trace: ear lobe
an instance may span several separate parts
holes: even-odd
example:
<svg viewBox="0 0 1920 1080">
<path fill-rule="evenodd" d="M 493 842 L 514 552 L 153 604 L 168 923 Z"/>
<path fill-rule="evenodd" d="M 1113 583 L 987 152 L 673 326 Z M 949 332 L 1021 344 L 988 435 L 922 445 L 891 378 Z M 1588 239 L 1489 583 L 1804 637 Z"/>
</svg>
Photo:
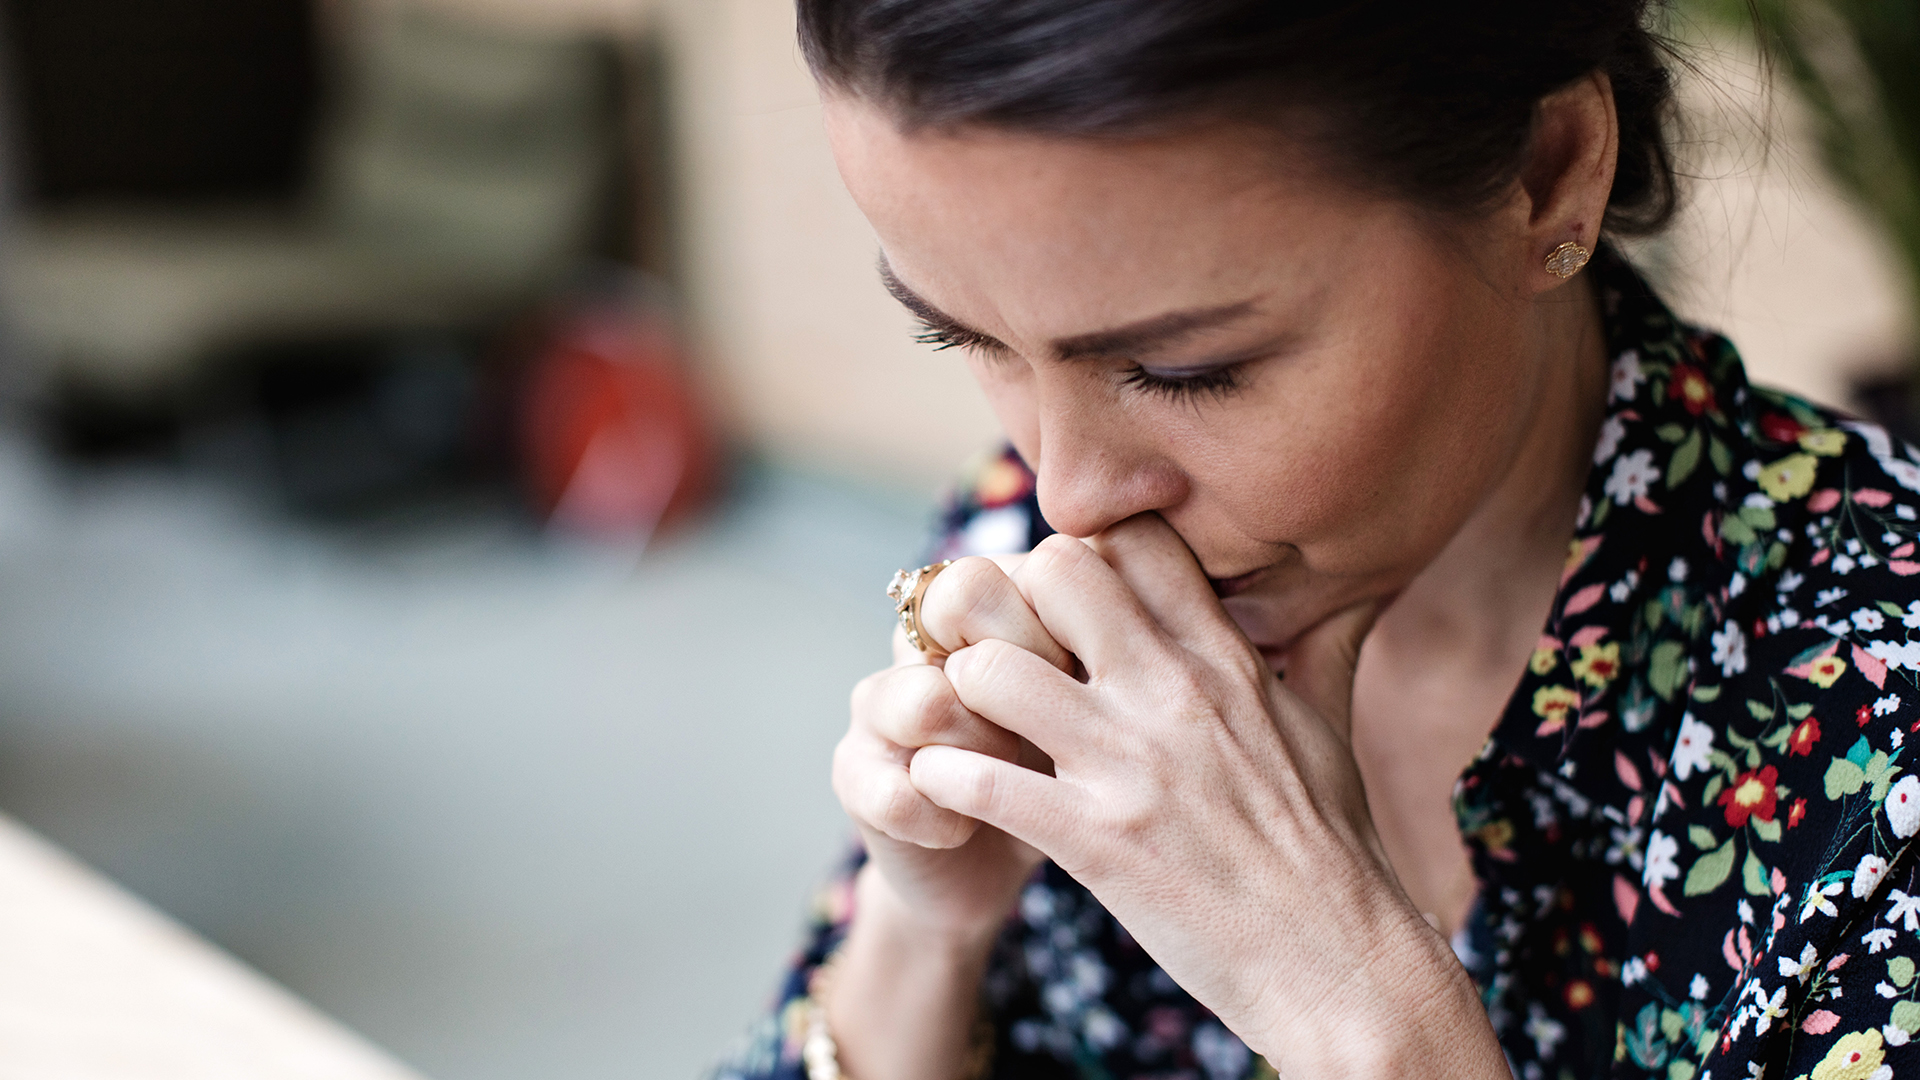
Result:
<svg viewBox="0 0 1920 1080">
<path fill-rule="evenodd" d="M 1545 97 L 1536 105 L 1533 131 L 1526 161 L 1518 180 L 1531 202 L 1528 224 L 1529 239 L 1541 255 L 1570 240 L 1589 248 L 1595 247 L 1613 181 L 1618 149 L 1618 123 L 1610 80 L 1604 72 L 1597 71 Z M 1544 289 L 1561 283 L 1541 267 L 1538 271 Z"/>
</svg>

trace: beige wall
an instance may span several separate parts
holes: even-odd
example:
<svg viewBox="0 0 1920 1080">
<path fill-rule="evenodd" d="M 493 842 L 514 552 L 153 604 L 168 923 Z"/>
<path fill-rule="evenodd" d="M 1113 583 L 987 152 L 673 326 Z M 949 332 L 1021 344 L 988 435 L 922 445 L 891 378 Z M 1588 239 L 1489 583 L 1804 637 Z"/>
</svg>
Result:
<svg viewBox="0 0 1920 1080">
<path fill-rule="evenodd" d="M 910 341 L 911 321 L 879 285 L 874 271 L 877 243 L 841 185 L 822 136 L 818 98 L 795 48 L 789 0 L 666 0 L 662 18 L 676 54 L 684 273 L 704 350 L 740 430 L 776 455 L 922 484 L 938 483 L 967 455 L 994 439 L 995 425 L 957 355 L 935 355 Z"/>
</svg>

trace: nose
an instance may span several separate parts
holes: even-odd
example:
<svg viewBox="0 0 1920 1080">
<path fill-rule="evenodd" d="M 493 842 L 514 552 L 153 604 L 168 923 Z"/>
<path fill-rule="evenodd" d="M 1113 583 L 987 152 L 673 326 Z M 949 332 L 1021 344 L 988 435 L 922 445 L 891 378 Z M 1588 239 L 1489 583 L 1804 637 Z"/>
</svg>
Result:
<svg viewBox="0 0 1920 1080">
<path fill-rule="evenodd" d="M 1116 523 L 1143 512 L 1170 510 L 1186 499 L 1189 484 L 1179 467 L 1122 417 L 1087 415 L 1073 409 L 1045 410 L 1040 419 L 1040 444 L 1036 468 L 1038 500 L 1043 517 L 1054 530 L 1076 537 L 1089 537 Z"/>
</svg>

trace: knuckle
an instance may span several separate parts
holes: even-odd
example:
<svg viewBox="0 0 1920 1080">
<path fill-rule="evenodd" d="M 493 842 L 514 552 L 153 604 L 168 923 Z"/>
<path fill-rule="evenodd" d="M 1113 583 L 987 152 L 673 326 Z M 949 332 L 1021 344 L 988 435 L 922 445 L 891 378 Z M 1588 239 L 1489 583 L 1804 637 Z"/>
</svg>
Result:
<svg viewBox="0 0 1920 1080">
<path fill-rule="evenodd" d="M 910 745 L 922 745 L 950 731 L 954 726 L 954 707 L 956 700 L 950 684 L 945 677 L 934 673 L 936 677 L 919 680 L 900 707 L 901 733 L 914 739 Z"/>
</svg>

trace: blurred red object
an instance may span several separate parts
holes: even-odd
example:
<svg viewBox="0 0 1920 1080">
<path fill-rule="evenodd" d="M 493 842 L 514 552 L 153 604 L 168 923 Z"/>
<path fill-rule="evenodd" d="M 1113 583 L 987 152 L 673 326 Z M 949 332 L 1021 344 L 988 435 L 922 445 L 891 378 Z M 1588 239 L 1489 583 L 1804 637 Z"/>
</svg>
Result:
<svg viewBox="0 0 1920 1080">
<path fill-rule="evenodd" d="M 566 531 L 645 544 L 656 531 L 699 509 L 713 492 L 717 473 L 714 440 L 678 345 L 665 320 L 627 313 L 594 312 L 562 318 L 531 364 L 522 401 L 521 436 L 527 479 L 537 504 L 554 527 Z"/>
</svg>

